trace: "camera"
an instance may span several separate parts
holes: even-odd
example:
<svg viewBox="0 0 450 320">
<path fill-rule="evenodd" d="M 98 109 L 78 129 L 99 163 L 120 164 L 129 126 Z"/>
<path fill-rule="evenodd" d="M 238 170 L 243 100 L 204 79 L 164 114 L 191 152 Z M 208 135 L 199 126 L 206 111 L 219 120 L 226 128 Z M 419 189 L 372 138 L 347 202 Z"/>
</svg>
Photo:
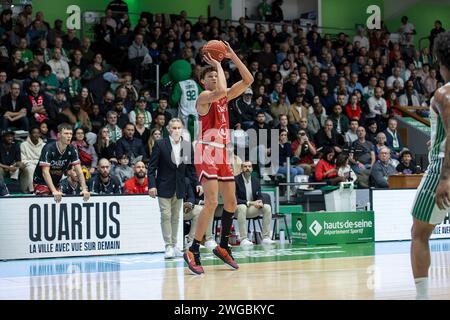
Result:
<svg viewBox="0 0 450 320">
<path fill-rule="evenodd" d="M 355 149 L 354 148 L 350 146 L 347 146 L 342 148 L 342 152 L 345 153 L 349 154 L 350 153 L 354 153 L 355 151 Z"/>
</svg>

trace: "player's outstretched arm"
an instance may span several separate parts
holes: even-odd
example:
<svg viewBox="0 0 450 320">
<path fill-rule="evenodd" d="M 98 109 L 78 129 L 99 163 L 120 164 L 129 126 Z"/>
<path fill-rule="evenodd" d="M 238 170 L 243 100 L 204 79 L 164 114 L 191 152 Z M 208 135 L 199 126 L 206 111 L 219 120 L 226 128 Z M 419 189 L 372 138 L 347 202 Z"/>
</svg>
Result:
<svg viewBox="0 0 450 320">
<path fill-rule="evenodd" d="M 239 96 L 244 93 L 247 88 L 253 83 L 254 79 L 251 73 L 241 60 L 239 58 L 231 47 L 228 42 L 224 41 L 227 48 L 227 52 L 225 57 L 231 59 L 238 69 L 240 74 L 243 79 L 236 83 L 230 88 L 229 87 L 227 94 L 228 100 L 231 100 Z"/>
<path fill-rule="evenodd" d="M 203 57 L 206 63 L 212 66 L 217 72 L 217 84 L 215 90 L 206 90 L 201 93 L 198 98 L 196 103 L 199 112 L 203 113 L 204 110 L 200 110 L 202 106 L 206 106 L 206 108 L 209 108 L 209 104 L 218 100 L 227 95 L 227 87 L 225 75 L 222 67 L 220 62 L 214 59 L 208 54 Z"/>
<path fill-rule="evenodd" d="M 445 155 L 440 177 L 440 181 L 436 190 L 436 202 L 437 206 L 441 209 L 450 208 L 450 98 L 443 87 L 442 89 L 437 90 L 434 97 L 435 105 L 439 112 L 443 126 L 447 136 L 445 148 Z"/>
<path fill-rule="evenodd" d="M 62 196 L 62 192 L 58 191 L 54 185 L 50 174 L 50 167 L 48 166 L 43 166 L 42 169 L 42 175 L 47 186 L 51 192 L 54 197 L 55 201 L 55 202 L 59 203 L 61 200 Z"/>
</svg>

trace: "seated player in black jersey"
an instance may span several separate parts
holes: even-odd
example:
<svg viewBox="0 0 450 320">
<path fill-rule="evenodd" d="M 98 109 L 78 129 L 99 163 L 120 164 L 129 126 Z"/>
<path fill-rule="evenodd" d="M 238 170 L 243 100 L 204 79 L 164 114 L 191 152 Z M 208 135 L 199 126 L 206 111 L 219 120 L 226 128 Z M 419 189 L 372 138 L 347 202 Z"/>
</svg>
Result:
<svg viewBox="0 0 450 320">
<path fill-rule="evenodd" d="M 78 153 L 75 147 L 71 143 L 73 133 L 71 124 L 63 123 L 58 126 L 58 130 L 57 141 L 46 144 L 43 149 L 38 164 L 34 173 L 33 180 L 34 189 L 36 195 L 53 195 L 56 202 L 60 202 L 63 194 L 60 189 L 60 182 L 65 171 L 68 169 L 69 165 L 73 165 L 78 177 L 81 188 L 80 194 L 86 202 L 90 197 L 82 170 Z"/>
</svg>

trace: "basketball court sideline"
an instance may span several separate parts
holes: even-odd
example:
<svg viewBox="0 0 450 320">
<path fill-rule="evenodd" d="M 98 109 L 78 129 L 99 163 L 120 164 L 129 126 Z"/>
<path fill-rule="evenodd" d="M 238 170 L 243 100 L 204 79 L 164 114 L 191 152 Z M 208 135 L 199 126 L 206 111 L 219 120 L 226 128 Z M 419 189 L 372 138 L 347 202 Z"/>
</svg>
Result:
<svg viewBox="0 0 450 320">
<path fill-rule="evenodd" d="M 220 298 L 227 300 L 245 300 L 262 299 L 266 300 L 329 299 L 347 300 L 356 299 L 415 299 L 415 288 L 410 266 L 409 241 L 336 245 L 309 246 L 293 245 L 256 246 L 248 250 L 234 248 L 234 255 L 240 266 L 239 271 L 231 271 L 210 253 L 204 252 L 202 259 L 206 271 L 202 277 L 189 274 L 181 257 L 171 261 L 165 260 L 162 253 L 53 259 L 20 260 L 0 262 L 0 299 L 51 300 L 91 300 L 142 299 L 197 300 Z M 432 265 L 430 271 L 430 294 L 432 299 L 450 299 L 450 268 L 450 240 L 432 240 Z"/>
</svg>

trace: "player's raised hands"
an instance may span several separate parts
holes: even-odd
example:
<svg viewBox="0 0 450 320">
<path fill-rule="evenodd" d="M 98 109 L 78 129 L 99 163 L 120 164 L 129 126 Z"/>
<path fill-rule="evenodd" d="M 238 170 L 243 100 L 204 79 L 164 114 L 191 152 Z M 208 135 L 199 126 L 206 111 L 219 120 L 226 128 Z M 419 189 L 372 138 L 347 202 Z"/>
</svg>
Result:
<svg viewBox="0 0 450 320">
<path fill-rule="evenodd" d="M 225 58 L 232 59 L 237 56 L 233 49 L 231 48 L 230 44 L 226 41 L 222 40 L 223 43 L 225 44 L 227 51 L 225 55 Z"/>
<path fill-rule="evenodd" d="M 220 62 L 212 58 L 210 54 L 208 53 L 203 55 L 203 60 L 208 64 L 216 68 L 221 65 Z"/>
</svg>

